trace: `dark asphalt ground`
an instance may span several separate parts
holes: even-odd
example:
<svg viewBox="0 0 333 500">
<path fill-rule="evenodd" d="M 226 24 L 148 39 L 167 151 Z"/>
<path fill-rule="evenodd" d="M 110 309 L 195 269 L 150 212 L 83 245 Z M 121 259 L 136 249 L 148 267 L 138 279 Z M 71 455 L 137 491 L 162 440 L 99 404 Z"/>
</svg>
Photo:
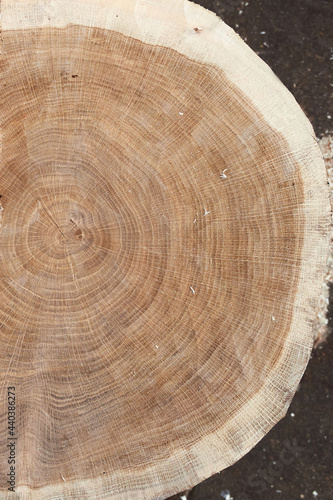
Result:
<svg viewBox="0 0 333 500">
<path fill-rule="evenodd" d="M 276 425 L 256 447 L 233 466 L 215 475 L 193 488 L 187 495 L 187 500 L 295 500 L 304 499 L 333 500 L 333 332 L 327 342 L 315 351 L 286 417 Z M 236 0 L 202 0 L 196 2 L 215 12 L 240 35 L 248 44 L 273 70 L 295 97 L 310 120 L 318 137 L 332 132 L 333 118 L 332 94 L 333 90 L 333 0 L 248 0 L 248 2 Z M 333 287 L 329 315 L 329 328 L 333 331 Z M 180 494 L 169 499 L 180 500 Z"/>
</svg>

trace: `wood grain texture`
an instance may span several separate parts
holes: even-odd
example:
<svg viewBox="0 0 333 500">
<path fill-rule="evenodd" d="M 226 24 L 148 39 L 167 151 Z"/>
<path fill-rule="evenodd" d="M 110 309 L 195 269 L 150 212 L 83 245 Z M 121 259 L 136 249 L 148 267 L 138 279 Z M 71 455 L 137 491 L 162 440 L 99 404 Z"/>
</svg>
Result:
<svg viewBox="0 0 333 500">
<path fill-rule="evenodd" d="M 0 498 L 35 499 L 161 499 L 197 483 L 241 458 L 285 413 L 307 364 L 313 341 L 312 322 L 324 274 L 328 248 L 329 203 L 325 168 L 310 125 L 293 98 L 260 59 L 216 15 L 185 1 L 66 1 L 4 0 L 1 5 L 0 131 L 1 135 L 0 322 L 1 425 L 0 440 Z M 7 493 L 7 386 L 16 386 L 17 410 L 17 463 L 16 496 Z"/>
</svg>

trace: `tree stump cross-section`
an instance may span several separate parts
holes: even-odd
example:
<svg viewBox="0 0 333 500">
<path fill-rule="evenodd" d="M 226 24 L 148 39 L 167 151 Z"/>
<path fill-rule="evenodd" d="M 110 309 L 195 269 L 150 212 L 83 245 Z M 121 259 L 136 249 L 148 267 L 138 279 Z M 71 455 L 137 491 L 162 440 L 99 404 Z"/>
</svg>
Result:
<svg viewBox="0 0 333 500">
<path fill-rule="evenodd" d="M 227 25 L 209 11 L 183 0 L 1 0 L 0 133 L 0 378 L 1 382 L 0 445 L 0 498 L 29 500 L 112 499 L 161 499 L 194 485 L 235 462 L 252 448 L 285 414 L 308 361 L 313 341 L 312 323 L 325 270 L 328 247 L 329 206 L 326 172 L 311 126 L 294 99 L 270 70 Z"/>
</svg>

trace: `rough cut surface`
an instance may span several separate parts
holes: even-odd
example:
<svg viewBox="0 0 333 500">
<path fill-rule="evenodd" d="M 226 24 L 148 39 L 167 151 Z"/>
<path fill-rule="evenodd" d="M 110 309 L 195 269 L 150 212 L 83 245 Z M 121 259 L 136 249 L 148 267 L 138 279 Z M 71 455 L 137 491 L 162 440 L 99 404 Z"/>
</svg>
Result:
<svg viewBox="0 0 333 500">
<path fill-rule="evenodd" d="M 331 224 L 330 231 L 330 249 L 325 278 L 322 288 L 316 315 L 314 330 L 315 334 L 315 341 L 314 346 L 317 347 L 323 344 L 327 339 L 329 333 L 328 324 L 329 289 L 329 285 L 333 283 L 333 228 Z M 333 135 L 328 135 L 319 140 L 319 145 L 322 152 L 325 163 L 329 185 L 329 196 L 332 209 L 333 205 Z"/>
<path fill-rule="evenodd" d="M 261 60 L 217 16 L 184 0 L 117 0 L 71 1 L 1 0 L 0 132 L 1 136 L 0 321 L 1 430 L 0 435 L 0 498 L 35 499 L 161 499 L 195 484 L 239 459 L 284 415 L 308 361 L 313 342 L 313 324 L 328 254 L 329 199 L 325 167 L 311 127 L 295 100 Z M 9 491 L 7 387 L 16 387 L 16 496 Z"/>
</svg>

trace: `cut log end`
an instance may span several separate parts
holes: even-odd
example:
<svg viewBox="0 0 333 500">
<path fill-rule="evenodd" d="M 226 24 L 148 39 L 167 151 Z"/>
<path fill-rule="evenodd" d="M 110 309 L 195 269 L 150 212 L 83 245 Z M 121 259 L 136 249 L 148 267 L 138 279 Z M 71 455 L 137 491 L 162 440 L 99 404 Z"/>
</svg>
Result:
<svg viewBox="0 0 333 500">
<path fill-rule="evenodd" d="M 147 4 L 127 0 L 122 3 L 43 1 L 2 1 L 1 82 L 0 105 L 1 126 L 0 299 L 1 401 L 7 400 L 7 387 L 16 387 L 16 490 L 26 499 L 64 498 L 160 499 L 191 486 L 238 460 L 285 414 L 308 361 L 313 342 L 312 321 L 325 270 L 328 247 L 329 204 L 324 166 L 309 123 L 293 98 L 258 57 L 218 18 L 189 2 L 156 0 Z M 5 451 L 9 434 L 1 432 L 0 449 Z M 0 490 L 7 491 L 6 474 L 0 475 Z M 1 420 L 7 421 L 7 406 L 2 406 Z M 7 473 L 7 456 L 0 466 Z"/>
</svg>

